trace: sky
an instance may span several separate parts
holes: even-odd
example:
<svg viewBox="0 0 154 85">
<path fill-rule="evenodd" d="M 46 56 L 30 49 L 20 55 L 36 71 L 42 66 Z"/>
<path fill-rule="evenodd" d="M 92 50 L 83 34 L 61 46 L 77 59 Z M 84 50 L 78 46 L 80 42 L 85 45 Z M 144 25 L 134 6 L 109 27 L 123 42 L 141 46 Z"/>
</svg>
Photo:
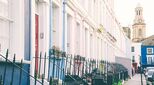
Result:
<svg viewBox="0 0 154 85">
<path fill-rule="evenodd" d="M 154 35 L 154 0 L 114 0 L 115 14 L 116 17 L 119 22 L 120 22 L 121 26 L 127 26 L 132 27 L 133 21 L 135 17 L 135 8 L 139 3 L 143 8 L 143 17 L 145 21 L 146 25 L 146 37 L 153 35 Z"/>
</svg>

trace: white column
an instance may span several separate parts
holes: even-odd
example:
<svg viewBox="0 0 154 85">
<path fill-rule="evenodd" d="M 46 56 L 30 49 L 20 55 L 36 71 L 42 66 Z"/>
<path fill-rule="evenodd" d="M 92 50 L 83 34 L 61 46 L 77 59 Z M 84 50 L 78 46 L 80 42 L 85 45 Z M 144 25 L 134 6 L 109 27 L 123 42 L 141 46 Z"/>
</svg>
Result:
<svg viewBox="0 0 154 85">
<path fill-rule="evenodd" d="M 85 55 L 88 59 L 89 58 L 88 55 L 88 31 L 86 27 L 85 30 Z"/>
<path fill-rule="evenodd" d="M 81 43 L 80 38 L 81 35 L 80 30 L 80 24 L 76 22 L 75 25 L 76 26 L 74 30 L 75 34 L 74 32 L 75 36 L 74 38 L 75 44 L 75 49 L 74 47 L 75 53 L 76 54 L 81 55 L 80 52 L 80 41 Z"/>
<path fill-rule="evenodd" d="M 82 52 L 83 56 L 87 57 L 86 56 L 85 51 L 85 28 L 84 23 L 83 21 L 82 32 L 82 44 L 83 42 L 82 47 L 83 51 Z"/>
<path fill-rule="evenodd" d="M 103 39 L 102 46 L 102 60 L 105 60 L 105 41 Z"/>
<path fill-rule="evenodd" d="M 67 41 L 68 39 L 67 44 L 67 46 L 68 50 L 67 48 L 68 52 L 68 53 L 73 54 L 73 46 L 74 48 L 73 44 L 74 40 L 73 42 L 74 31 L 74 27 L 73 24 L 74 26 L 73 17 L 69 15 L 68 18 L 67 29 L 68 27 L 67 32 L 68 32 L 67 35 Z"/>
<path fill-rule="evenodd" d="M 97 51 L 97 58 L 95 59 L 99 59 L 99 38 L 97 36 L 97 47 L 96 45 L 97 49 L 96 47 Z"/>
<path fill-rule="evenodd" d="M 79 39 L 80 43 L 80 49 L 79 47 L 80 51 L 80 55 L 83 56 L 84 56 L 83 51 L 83 22 L 80 23 L 80 29 L 79 27 L 80 31 L 80 41 Z"/>
<path fill-rule="evenodd" d="M 108 61 L 107 59 L 108 55 L 107 53 L 108 51 L 107 52 L 108 45 L 107 47 L 107 42 L 105 42 L 105 60 Z"/>
<path fill-rule="evenodd" d="M 95 43 L 94 41 L 94 46 L 95 52 L 94 50 L 94 55 L 93 59 L 97 59 L 98 58 L 97 53 L 98 53 L 98 49 L 97 46 L 98 48 L 97 43 L 98 43 L 97 36 L 95 34 L 94 39 Z"/>
<path fill-rule="evenodd" d="M 95 41 L 95 37 L 96 37 L 94 33 L 94 32 L 93 30 L 92 42 L 92 58 L 97 56 L 95 56 L 95 50 L 96 52 L 95 48 L 96 46 Z"/>
<path fill-rule="evenodd" d="M 101 44 L 100 48 L 101 46 L 101 52 L 100 50 L 101 54 L 101 58 L 99 59 L 103 60 L 103 40 L 101 38 Z"/>
<path fill-rule="evenodd" d="M 88 28 L 85 28 L 85 53 L 87 58 L 90 58 L 90 52 L 89 54 L 90 50 L 90 34 Z"/>
<path fill-rule="evenodd" d="M 97 36 L 95 34 L 93 38 L 94 38 L 94 44 L 93 42 L 94 46 L 93 48 L 94 50 L 94 54 L 93 59 L 97 57 Z"/>
<path fill-rule="evenodd" d="M 101 46 L 102 46 L 101 42 L 101 38 L 99 38 L 99 60 L 101 60 Z"/>
<path fill-rule="evenodd" d="M 63 42 L 62 46 L 64 52 L 65 51 L 67 54 L 67 49 L 68 51 L 67 46 L 67 41 L 68 43 L 67 36 L 67 29 L 68 31 L 67 26 L 67 22 L 68 24 L 67 20 L 68 22 L 67 17 L 66 5 L 66 3 L 64 7 L 63 5 L 63 15 L 62 13 L 63 17 L 62 16 L 63 20 L 62 18 L 63 22 L 62 24 L 63 26 L 62 35 L 63 33 L 62 44 Z"/>
<path fill-rule="evenodd" d="M 34 59 L 35 55 L 35 0 L 31 0 L 30 4 L 31 2 L 30 6 L 31 4 L 31 17 L 30 15 L 31 21 L 31 30 L 29 31 L 31 31 L 30 35 L 31 33 L 31 37 L 30 44 L 31 42 L 30 46 L 31 52 L 30 51 L 30 56 L 31 62 L 30 67 L 31 71 L 30 69 L 30 75 L 33 75 L 34 76 L 35 62 L 35 57 Z M 30 83 L 33 84 L 32 80 L 34 79 L 30 79 Z"/>
<path fill-rule="evenodd" d="M 74 54 L 75 52 L 74 48 L 75 50 L 75 37 L 74 39 L 75 33 L 75 28 L 76 24 L 75 21 L 75 17 L 73 15 L 72 18 L 70 25 L 71 23 L 71 29 L 70 27 L 71 31 L 70 29 L 71 36 L 70 34 L 71 40 L 70 39 L 71 43 L 71 54 Z"/>
<path fill-rule="evenodd" d="M 45 11 L 46 8 L 45 3 L 39 3 L 38 6 L 39 20 L 39 52 L 42 52 L 44 55 L 45 49 L 45 45 L 44 47 L 45 43 L 45 35 L 44 37 L 45 33 L 45 30 L 47 25 L 46 24 L 46 20 L 47 22 L 46 17 L 43 16 L 46 16 L 46 9 Z"/>
<path fill-rule="evenodd" d="M 93 54 L 93 36 L 94 35 L 90 34 L 90 43 L 89 41 L 90 45 L 89 43 L 90 47 L 90 51 L 88 52 L 90 52 L 90 56 L 88 57 L 92 58 Z"/>
<path fill-rule="evenodd" d="M 90 34 L 88 29 L 87 32 L 87 44 L 86 42 L 87 46 L 87 50 L 86 48 L 87 53 L 87 57 L 90 58 Z"/>
<path fill-rule="evenodd" d="M 59 45 L 58 45 L 60 49 L 61 50 L 62 50 L 62 46 L 63 40 L 62 42 L 63 36 L 62 38 L 63 34 L 62 35 L 63 31 L 63 26 L 62 15 L 63 11 L 62 13 L 62 7 L 59 7 L 59 15 L 58 13 L 59 17 L 58 20 L 59 18 L 58 26 L 59 24 L 59 29 L 58 34 L 59 32 L 59 38 L 58 36 L 59 40 Z"/>
</svg>

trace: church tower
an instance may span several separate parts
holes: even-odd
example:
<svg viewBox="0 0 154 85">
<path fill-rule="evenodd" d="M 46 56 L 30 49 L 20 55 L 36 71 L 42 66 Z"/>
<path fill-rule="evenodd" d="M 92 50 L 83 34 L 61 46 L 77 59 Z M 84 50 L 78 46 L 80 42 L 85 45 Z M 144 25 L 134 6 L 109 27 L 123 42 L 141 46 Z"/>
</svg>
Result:
<svg viewBox="0 0 154 85">
<path fill-rule="evenodd" d="M 138 4 L 136 8 L 135 9 L 135 17 L 134 22 L 132 26 L 133 33 L 132 36 L 132 41 L 135 42 L 141 42 L 144 38 L 145 40 L 146 34 L 146 24 L 144 23 L 143 14 L 143 8 Z"/>
</svg>

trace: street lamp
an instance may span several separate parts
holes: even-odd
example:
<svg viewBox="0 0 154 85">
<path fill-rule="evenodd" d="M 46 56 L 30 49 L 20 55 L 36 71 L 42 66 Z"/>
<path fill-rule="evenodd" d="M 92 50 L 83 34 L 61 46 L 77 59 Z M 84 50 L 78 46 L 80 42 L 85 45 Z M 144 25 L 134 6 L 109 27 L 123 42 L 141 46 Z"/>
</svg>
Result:
<svg viewBox="0 0 154 85">
<path fill-rule="evenodd" d="M 140 60 L 140 68 L 141 80 L 141 85 L 143 85 L 142 76 L 142 58 L 139 54 Z"/>
</svg>

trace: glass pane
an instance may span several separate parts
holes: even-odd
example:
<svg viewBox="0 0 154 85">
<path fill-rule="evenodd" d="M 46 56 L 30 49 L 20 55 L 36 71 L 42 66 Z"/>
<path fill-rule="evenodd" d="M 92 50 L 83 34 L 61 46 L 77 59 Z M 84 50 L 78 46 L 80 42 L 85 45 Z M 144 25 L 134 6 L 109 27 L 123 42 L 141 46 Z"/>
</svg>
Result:
<svg viewBox="0 0 154 85">
<path fill-rule="evenodd" d="M 148 59 L 147 60 L 147 64 L 151 64 L 152 62 L 152 57 L 147 57 Z"/>
</svg>

